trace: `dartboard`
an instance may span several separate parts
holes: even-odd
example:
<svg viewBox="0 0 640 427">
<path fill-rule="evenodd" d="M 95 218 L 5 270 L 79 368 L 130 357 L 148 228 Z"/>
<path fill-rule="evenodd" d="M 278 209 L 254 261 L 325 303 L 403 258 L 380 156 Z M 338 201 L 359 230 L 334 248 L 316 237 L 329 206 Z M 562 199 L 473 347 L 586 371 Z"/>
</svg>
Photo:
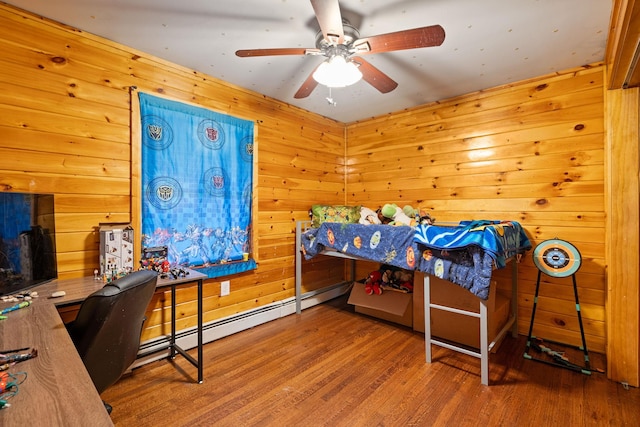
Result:
<svg viewBox="0 0 640 427">
<path fill-rule="evenodd" d="M 533 253 L 533 260 L 537 268 L 544 273 L 553 277 L 566 277 L 572 275 L 580 268 L 581 262 L 581 257 L 580 253 L 576 247 L 570 243 L 559 239 L 551 239 L 542 242 L 536 247 Z"/>
</svg>

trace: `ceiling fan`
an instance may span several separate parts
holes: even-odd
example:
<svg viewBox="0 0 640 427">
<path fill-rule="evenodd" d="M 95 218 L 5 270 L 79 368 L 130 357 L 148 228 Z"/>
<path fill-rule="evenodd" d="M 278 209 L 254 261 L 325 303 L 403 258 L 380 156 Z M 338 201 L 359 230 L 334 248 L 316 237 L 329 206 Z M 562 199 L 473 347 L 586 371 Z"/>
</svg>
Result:
<svg viewBox="0 0 640 427">
<path fill-rule="evenodd" d="M 324 55 L 327 59 L 316 67 L 293 97 L 298 99 L 308 97 L 319 83 L 329 87 L 343 87 L 357 82 L 361 78 L 382 93 L 387 93 L 395 89 L 398 84 L 388 76 L 361 57 L 363 55 L 426 47 L 438 46 L 443 43 L 445 36 L 444 29 L 439 25 L 435 25 L 361 38 L 358 30 L 342 17 L 338 0 L 310 0 L 321 30 L 317 35 L 315 48 L 282 48 L 237 50 L 236 55 L 240 57 L 272 56 L 279 55 Z"/>
</svg>

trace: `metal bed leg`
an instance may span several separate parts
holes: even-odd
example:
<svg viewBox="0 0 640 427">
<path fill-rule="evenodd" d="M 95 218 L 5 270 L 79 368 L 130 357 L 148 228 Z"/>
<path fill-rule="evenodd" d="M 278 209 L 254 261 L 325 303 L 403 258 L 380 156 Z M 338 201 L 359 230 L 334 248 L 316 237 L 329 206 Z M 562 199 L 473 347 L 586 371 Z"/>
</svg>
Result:
<svg viewBox="0 0 640 427">
<path fill-rule="evenodd" d="M 176 352 L 176 294 L 175 286 L 171 286 L 171 327 L 170 350 L 170 358 L 175 360 Z"/>
<path fill-rule="evenodd" d="M 301 238 L 301 233 L 302 231 L 301 222 L 296 222 L 295 261 L 296 262 L 295 269 L 295 290 L 296 312 L 297 314 L 301 314 L 301 291 L 302 273 L 302 269 Z"/>
<path fill-rule="evenodd" d="M 429 274 L 424 274 L 424 288 L 423 292 L 424 296 L 424 311 L 425 333 L 425 348 L 426 362 L 431 363 L 432 359 L 431 336 L 431 329 L 430 314 L 431 310 L 430 293 L 430 279 Z"/>
<path fill-rule="evenodd" d="M 203 281 L 201 278 L 197 283 L 198 301 L 197 305 L 198 312 L 197 317 L 198 327 L 197 331 L 198 351 L 197 349 L 198 355 L 197 367 L 198 373 L 198 383 L 203 383 Z"/>
<path fill-rule="evenodd" d="M 481 384 L 488 385 L 489 381 L 489 360 L 488 337 L 488 312 L 485 300 L 480 300 L 480 348 L 481 370 Z"/>
</svg>

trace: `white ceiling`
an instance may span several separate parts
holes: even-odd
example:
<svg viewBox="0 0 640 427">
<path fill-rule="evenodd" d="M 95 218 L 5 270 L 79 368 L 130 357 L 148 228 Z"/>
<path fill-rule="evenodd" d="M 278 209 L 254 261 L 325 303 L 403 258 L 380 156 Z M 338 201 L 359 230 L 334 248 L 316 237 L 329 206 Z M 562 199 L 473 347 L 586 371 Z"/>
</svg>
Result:
<svg viewBox="0 0 640 427">
<path fill-rule="evenodd" d="M 366 60 L 400 84 L 395 90 L 383 95 L 363 80 L 349 87 L 332 90 L 333 106 L 328 102 L 329 90 L 319 85 L 309 97 L 297 100 L 293 96 L 312 70 L 325 58 L 318 56 L 283 56 L 240 58 L 234 55 L 237 49 L 276 48 L 313 48 L 318 27 L 311 3 L 305 0 L 7 0 L 11 4 L 54 20 L 100 36 L 313 112 L 347 123 L 471 92 L 604 60 L 612 2 L 603 0 L 340 0 L 343 16 L 359 29 L 363 37 L 437 24 L 444 27 L 447 36 L 442 46 L 367 55 Z"/>
</svg>

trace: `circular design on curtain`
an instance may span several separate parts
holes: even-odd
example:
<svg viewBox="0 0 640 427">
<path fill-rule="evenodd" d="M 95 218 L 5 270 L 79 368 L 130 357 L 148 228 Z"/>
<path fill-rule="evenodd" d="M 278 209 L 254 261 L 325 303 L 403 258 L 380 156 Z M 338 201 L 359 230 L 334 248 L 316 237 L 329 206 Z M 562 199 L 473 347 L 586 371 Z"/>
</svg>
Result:
<svg viewBox="0 0 640 427">
<path fill-rule="evenodd" d="M 206 148 L 217 150 L 221 149 L 224 145 L 225 139 L 224 131 L 218 122 L 210 119 L 205 119 L 200 122 L 198 126 L 197 134 L 200 141 Z"/>
<path fill-rule="evenodd" d="M 241 140 L 239 146 L 240 154 L 242 159 L 247 162 L 251 162 L 253 158 L 253 149 L 254 151 L 253 136 L 247 136 Z"/>
<path fill-rule="evenodd" d="M 152 180 L 148 185 L 146 189 L 146 196 L 149 203 L 159 209 L 171 209 L 178 205 L 182 199 L 183 193 L 182 187 L 178 181 L 170 177 L 159 177 Z"/>
<path fill-rule="evenodd" d="M 147 148 L 160 151 L 168 148 L 173 143 L 173 129 L 165 120 L 157 116 L 147 115 L 142 118 L 142 139 L 143 143 Z"/>
<path fill-rule="evenodd" d="M 217 167 L 212 168 L 204 172 L 203 181 L 204 187 L 208 193 L 215 197 L 225 197 L 226 192 L 228 187 L 228 177 L 226 173 L 223 168 Z"/>
</svg>

